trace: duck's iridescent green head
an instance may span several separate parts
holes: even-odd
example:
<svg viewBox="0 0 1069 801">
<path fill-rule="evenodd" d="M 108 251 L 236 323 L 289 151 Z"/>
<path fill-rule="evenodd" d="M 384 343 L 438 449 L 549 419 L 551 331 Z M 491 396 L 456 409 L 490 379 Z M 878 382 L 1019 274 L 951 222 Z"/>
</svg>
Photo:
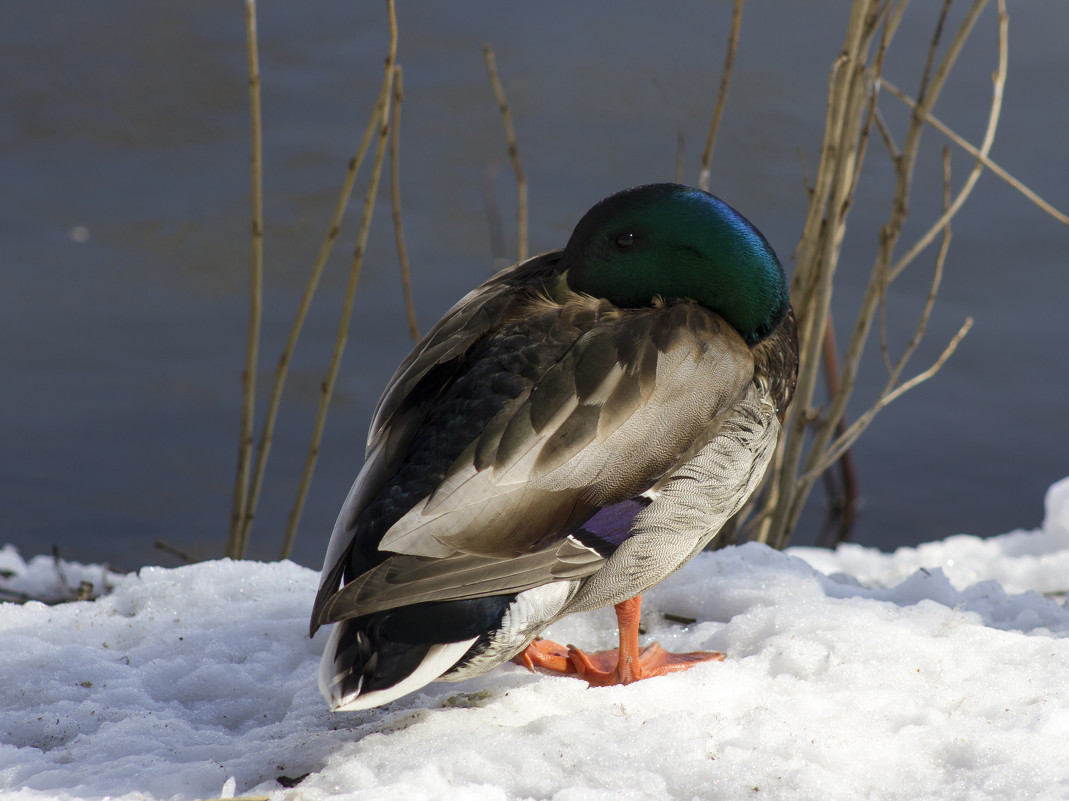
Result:
<svg viewBox="0 0 1069 801">
<path fill-rule="evenodd" d="M 718 313 L 751 344 L 760 341 L 777 327 L 789 309 L 789 292 L 784 272 L 770 244 L 758 230 L 738 212 L 708 192 L 682 185 L 665 183 L 642 186 L 617 193 L 595 205 L 577 224 L 562 256 L 570 289 L 606 299 L 620 307 L 649 306 L 655 297 L 691 299 Z"/>
</svg>

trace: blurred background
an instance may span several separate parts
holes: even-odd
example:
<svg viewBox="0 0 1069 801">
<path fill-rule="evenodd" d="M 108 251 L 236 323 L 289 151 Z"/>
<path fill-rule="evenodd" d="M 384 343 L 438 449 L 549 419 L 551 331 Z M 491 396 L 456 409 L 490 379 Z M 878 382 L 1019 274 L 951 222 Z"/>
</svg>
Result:
<svg viewBox="0 0 1069 801">
<path fill-rule="evenodd" d="M 241 3 L 214 0 L 66 3 L 24 3 L 0 33 L 0 539 L 29 556 L 58 546 L 65 557 L 123 568 L 178 561 L 153 546 L 158 539 L 205 559 L 223 553 L 235 467 L 247 316 L 249 185 L 245 36 Z M 697 184 L 699 156 L 714 105 L 731 17 L 730 2 L 580 4 L 556 0 L 534 4 L 401 2 L 398 10 L 405 95 L 401 126 L 401 168 L 405 226 L 421 331 L 492 270 L 483 185 L 495 187 L 514 256 L 514 185 L 500 118 L 483 63 L 482 44 L 492 42 L 512 109 L 529 188 L 531 253 L 562 247 L 580 214 L 602 197 L 626 186 L 673 178 L 682 136 L 685 182 Z M 1039 524 L 1045 488 L 1069 473 L 1066 229 L 986 172 L 953 226 L 953 243 L 927 337 L 907 374 L 927 368 L 969 314 L 976 325 L 940 374 L 886 408 L 855 448 L 863 502 L 854 541 L 889 549 L 962 532 L 985 536 Z M 259 3 L 265 166 L 265 293 L 259 386 L 265 391 L 380 83 L 388 36 L 384 2 Z M 841 47 L 849 5 L 846 0 L 797 4 L 748 0 L 728 103 L 713 161 L 711 189 L 751 219 L 776 247 L 788 271 L 806 211 L 801 148 L 810 176 L 816 171 L 830 64 Z M 380 391 L 409 347 L 384 177 L 344 363 L 293 558 L 318 568 L 338 509 L 362 463 L 367 424 Z M 1069 208 L 1069 103 L 1067 99 L 1069 4 L 1010 4 L 1010 75 L 992 158 L 1062 210 Z M 249 552 L 254 558 L 275 558 L 296 487 L 339 315 L 366 177 L 366 166 L 294 360 Z M 841 342 L 849 332 L 891 202 L 887 150 L 873 141 L 843 251 L 834 299 Z M 934 113 L 974 143 L 983 135 L 996 60 L 997 16 L 993 1 L 978 24 Z M 910 6 L 884 71 L 901 88 L 915 93 L 939 3 Z M 941 205 L 941 134 L 929 129 L 902 246 L 908 246 L 936 218 Z M 888 309 L 892 355 L 907 341 L 927 291 L 934 248 L 894 284 Z M 876 397 L 887 376 L 873 338 L 851 409 L 855 418 Z M 818 486 L 792 543 L 812 544 L 822 523 L 824 496 Z M 886 93 L 880 103 L 892 129 L 902 132 L 906 108 Z M 953 184 L 960 187 L 973 161 L 957 150 Z M 256 433 L 267 401 L 260 392 Z"/>
</svg>

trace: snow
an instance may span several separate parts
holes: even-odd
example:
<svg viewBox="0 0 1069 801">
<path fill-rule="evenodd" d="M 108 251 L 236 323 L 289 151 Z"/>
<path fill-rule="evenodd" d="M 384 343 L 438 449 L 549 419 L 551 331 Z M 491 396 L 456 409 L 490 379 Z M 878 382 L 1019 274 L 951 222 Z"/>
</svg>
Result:
<svg viewBox="0 0 1069 801">
<path fill-rule="evenodd" d="M 984 540 L 962 535 L 889 554 L 849 545 L 832 552 L 800 548 L 781 553 L 753 544 L 703 554 L 645 598 L 647 634 L 673 650 L 723 649 L 727 661 L 625 687 L 590 689 L 575 679 L 534 675 L 512 664 L 464 684 L 435 684 L 379 710 L 329 714 L 315 684 L 324 633 L 307 639 L 307 620 L 318 574 L 293 563 L 208 562 L 177 569 L 144 568 L 138 575 L 114 575 L 97 566 L 71 565 L 40 556 L 27 562 L 10 547 L 0 552 L 0 591 L 57 597 L 83 580 L 114 588 L 93 602 L 0 604 L 0 798 L 7 799 L 188 799 L 246 795 L 283 799 L 430 799 L 596 801 L 612 799 L 1069 799 L 1069 617 L 1064 594 L 1069 578 L 1069 478 L 1049 489 L 1043 527 Z M 613 646 L 614 616 L 605 610 L 560 621 L 548 636 L 589 647 Z M 665 620 L 665 612 L 697 620 L 687 626 Z M 292 788 L 278 782 L 309 774 Z"/>
</svg>

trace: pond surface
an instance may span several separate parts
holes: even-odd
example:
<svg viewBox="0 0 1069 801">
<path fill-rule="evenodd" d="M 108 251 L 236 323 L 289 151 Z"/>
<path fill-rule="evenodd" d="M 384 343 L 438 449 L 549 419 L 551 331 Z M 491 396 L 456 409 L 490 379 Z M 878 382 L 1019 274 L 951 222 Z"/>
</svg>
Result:
<svg viewBox="0 0 1069 801">
<path fill-rule="evenodd" d="M 94 4 L 26 3 L 0 36 L 0 244 L 0 370 L 0 538 L 28 555 L 59 547 L 64 556 L 127 567 L 176 561 L 153 546 L 158 539 L 204 558 L 220 554 L 226 533 L 236 452 L 247 312 L 248 122 L 243 21 L 240 3 L 99 0 Z M 678 2 L 667 12 L 648 3 L 576 4 L 431 3 L 400 2 L 400 61 L 404 68 L 401 166 L 407 240 L 422 329 L 492 270 L 483 188 L 492 185 L 500 199 L 510 255 L 515 254 L 513 179 L 480 48 L 491 41 L 510 100 L 530 188 L 531 252 L 561 247 L 579 216 L 599 198 L 626 186 L 673 178 L 682 135 L 685 181 L 696 184 L 698 158 L 715 98 L 730 18 L 730 3 Z M 887 549 L 960 532 L 988 535 L 1040 522 L 1044 489 L 1069 472 L 1066 229 L 988 173 L 954 223 L 950 258 L 927 338 L 909 372 L 925 369 L 969 314 L 976 326 L 940 374 L 887 408 L 855 448 L 864 506 L 855 540 Z M 387 33 L 382 3 L 259 3 L 265 134 L 266 280 L 260 385 L 265 389 L 379 84 Z M 811 175 L 816 168 L 829 66 L 841 47 L 847 2 L 787 4 L 750 0 L 712 174 L 712 189 L 759 225 L 788 266 L 806 213 L 800 147 Z M 380 390 L 408 348 L 388 203 L 378 203 L 343 369 L 294 558 L 317 567 L 339 506 L 361 464 L 367 422 Z M 1009 81 L 993 158 L 1061 209 L 1069 208 L 1069 104 L 1067 96 L 1069 3 L 1012 7 Z M 296 356 L 249 555 L 274 557 L 295 489 L 338 319 L 365 179 L 363 175 Z M 889 205 L 887 153 L 874 141 L 844 250 L 836 300 L 840 341 L 848 333 Z M 936 113 L 972 141 L 982 136 L 995 60 L 996 18 L 993 3 L 978 24 Z M 937 4 L 912 5 L 889 59 L 888 76 L 908 91 L 917 84 Z M 889 308 L 892 350 L 902 348 L 925 295 L 934 255 L 928 254 L 894 286 Z M 940 208 L 940 134 L 929 131 L 904 245 L 920 234 Z M 856 417 L 879 392 L 886 374 L 874 339 L 852 410 Z M 822 521 L 818 489 L 795 541 L 812 543 Z M 901 133 L 904 109 L 889 95 L 880 102 L 891 127 Z M 959 150 L 953 160 L 957 187 L 972 163 Z"/>
</svg>

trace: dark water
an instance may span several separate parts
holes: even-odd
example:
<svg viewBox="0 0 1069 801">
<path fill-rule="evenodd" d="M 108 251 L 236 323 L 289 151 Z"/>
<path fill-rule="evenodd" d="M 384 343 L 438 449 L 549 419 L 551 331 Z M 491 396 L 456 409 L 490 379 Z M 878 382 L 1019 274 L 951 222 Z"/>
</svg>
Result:
<svg viewBox="0 0 1069 801">
<path fill-rule="evenodd" d="M 118 3 L 23 3 L 0 34 L 0 371 L 0 539 L 31 555 L 57 544 L 66 556 L 124 566 L 175 561 L 152 546 L 158 538 L 202 556 L 218 555 L 225 536 L 234 466 L 247 307 L 248 121 L 242 5 L 209 1 Z M 667 12 L 648 3 L 451 4 L 400 2 L 401 53 L 406 94 L 402 125 L 402 185 L 418 312 L 424 329 L 491 268 L 481 184 L 493 172 L 507 225 L 513 218 L 513 186 L 497 111 L 486 79 L 480 46 L 492 41 L 513 108 L 530 190 L 532 253 L 562 245 L 581 212 L 603 196 L 625 186 L 674 177 L 678 135 L 685 139 L 685 181 L 696 182 L 698 156 L 716 93 L 731 4 L 674 3 Z M 1045 487 L 1069 473 L 1066 230 L 989 174 L 956 220 L 944 286 L 915 369 L 924 369 L 968 314 L 977 324 L 940 376 L 888 407 L 856 449 L 865 506 L 855 539 L 885 548 L 966 532 L 987 535 L 1038 523 Z M 386 38 L 381 3 L 283 3 L 260 3 L 266 167 L 266 288 L 262 374 L 267 382 L 379 83 Z M 815 171 L 829 64 L 841 45 L 846 2 L 789 4 L 749 1 L 734 81 L 714 164 L 712 189 L 757 223 L 787 261 L 800 231 L 806 206 L 797 148 Z M 367 422 L 380 389 L 408 348 L 387 204 L 379 203 L 348 348 L 295 558 L 317 567 L 337 509 L 360 465 Z M 1012 6 L 1009 82 L 993 157 L 1057 206 L 1068 208 L 1067 4 Z M 300 345 L 286 397 L 250 554 L 268 559 L 276 553 L 301 465 L 337 321 L 359 205 L 356 200 Z M 844 251 L 837 301 L 840 335 L 847 333 L 889 204 L 887 155 L 874 143 Z M 996 32 L 994 7 L 986 11 L 936 112 L 963 134 L 978 140 L 985 120 Z M 914 4 L 907 15 L 887 74 L 902 87 L 915 87 L 936 4 Z M 919 220 L 931 219 L 941 199 L 937 153 L 945 141 L 932 132 L 912 206 Z M 892 319 L 913 319 L 926 292 L 930 257 L 893 287 Z M 853 414 L 874 397 L 886 376 L 873 344 Z M 795 542 L 811 542 L 821 519 L 818 492 Z M 882 103 L 891 125 L 901 124 L 903 110 L 888 96 Z M 953 165 L 958 186 L 971 165 L 959 152 Z M 900 348 L 910 328 L 892 325 L 892 344 Z"/>
</svg>

